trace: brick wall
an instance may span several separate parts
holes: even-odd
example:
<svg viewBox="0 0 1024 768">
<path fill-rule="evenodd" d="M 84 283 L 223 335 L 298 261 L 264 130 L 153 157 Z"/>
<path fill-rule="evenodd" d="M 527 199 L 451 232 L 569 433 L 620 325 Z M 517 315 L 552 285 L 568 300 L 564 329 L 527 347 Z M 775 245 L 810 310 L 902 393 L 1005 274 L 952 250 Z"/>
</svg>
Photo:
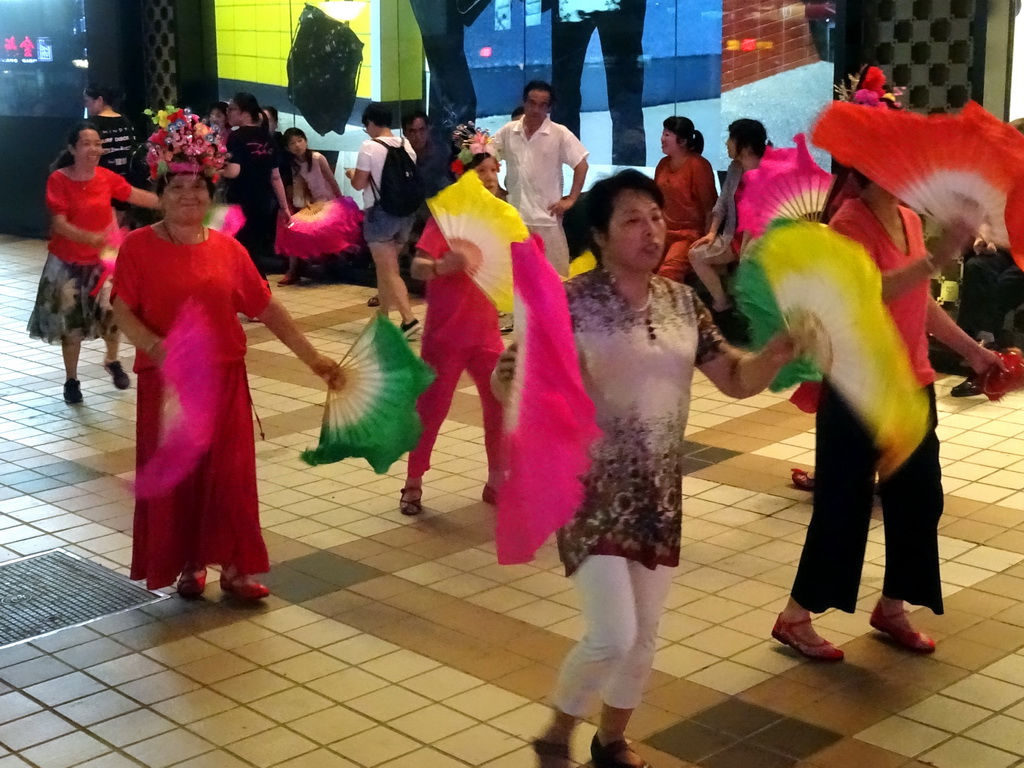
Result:
<svg viewBox="0 0 1024 768">
<path fill-rule="evenodd" d="M 762 0 L 754 6 L 747 0 L 723 0 L 723 34 L 722 91 L 725 92 L 737 87 L 820 60 L 816 50 L 806 21 L 800 12 L 784 19 L 784 8 L 794 8 L 793 0 Z M 801 3 L 796 3 L 796 10 L 801 10 Z"/>
</svg>

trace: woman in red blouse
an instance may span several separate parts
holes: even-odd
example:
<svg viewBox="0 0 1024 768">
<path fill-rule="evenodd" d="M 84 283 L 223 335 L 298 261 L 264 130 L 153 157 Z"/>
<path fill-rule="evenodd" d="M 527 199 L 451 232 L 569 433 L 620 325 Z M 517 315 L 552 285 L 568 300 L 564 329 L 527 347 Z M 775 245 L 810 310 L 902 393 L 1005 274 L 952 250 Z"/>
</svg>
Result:
<svg viewBox="0 0 1024 768">
<path fill-rule="evenodd" d="M 85 122 L 75 127 L 68 136 L 68 146 L 47 182 L 46 203 L 52 217 L 49 253 L 43 269 L 34 309 L 28 323 L 29 336 L 52 343 L 61 342 L 66 374 L 63 399 L 70 404 L 82 402 L 78 370 L 82 340 L 102 337 L 106 343 L 105 367 L 118 389 L 128 389 L 130 382 L 118 359 L 118 328 L 113 324 L 108 289 L 102 284 L 105 271 L 99 255 L 113 237 L 116 225 L 111 204 L 113 200 L 151 208 L 159 206 L 156 194 L 132 187 L 122 176 L 99 166 L 103 150 L 101 136 L 95 125 Z"/>
<path fill-rule="evenodd" d="M 246 337 L 236 314 L 257 318 L 328 384 L 339 383 L 339 366 L 316 351 L 271 293 L 245 249 L 235 240 L 204 226 L 213 191 L 213 181 L 194 172 L 165 175 L 157 183 L 165 219 L 157 224 L 132 232 L 122 245 L 115 274 L 113 308 L 117 322 L 138 349 L 134 371 L 138 374 L 137 466 L 141 466 L 157 451 L 164 398 L 159 370 L 164 354 L 161 343 L 187 299 L 199 302 L 215 330 L 218 365 L 215 371 L 196 371 L 196 375 L 215 375 L 220 383 L 216 440 L 194 472 L 166 497 L 136 501 L 131 578 L 147 580 L 147 587 L 156 589 L 176 582 L 181 597 L 198 597 L 205 589 L 207 564 L 221 565 L 221 589 L 243 599 L 263 599 L 270 591 L 253 577 L 269 570 L 268 554 L 260 531 L 251 404 L 245 365 Z"/>
</svg>

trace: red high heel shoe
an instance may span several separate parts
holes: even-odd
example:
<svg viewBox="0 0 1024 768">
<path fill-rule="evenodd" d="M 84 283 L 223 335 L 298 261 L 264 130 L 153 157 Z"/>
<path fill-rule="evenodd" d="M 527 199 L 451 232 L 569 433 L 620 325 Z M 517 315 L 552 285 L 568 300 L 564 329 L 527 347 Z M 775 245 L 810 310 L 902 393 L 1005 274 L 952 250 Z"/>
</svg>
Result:
<svg viewBox="0 0 1024 768">
<path fill-rule="evenodd" d="M 260 600 L 270 596 L 270 590 L 264 585 L 258 582 L 252 581 L 245 581 L 246 577 L 236 576 L 228 578 L 222 574 L 220 580 L 220 585 L 221 589 L 224 593 L 243 600 Z"/>
<path fill-rule="evenodd" d="M 177 592 L 178 596 L 184 599 L 196 599 L 202 596 L 205 589 L 207 574 L 205 567 L 199 569 L 183 571 L 177 583 Z"/>
<path fill-rule="evenodd" d="M 870 619 L 870 625 L 878 631 L 890 636 L 900 645 L 916 653 L 927 654 L 934 652 L 936 645 L 933 639 L 922 633 L 897 624 L 895 620 L 904 614 L 886 615 L 879 604 L 875 606 Z"/>
<path fill-rule="evenodd" d="M 793 631 L 794 628 L 811 622 L 810 617 L 799 622 L 786 622 L 780 614 L 771 633 L 773 638 L 797 651 L 797 652 L 810 659 L 824 661 L 840 661 L 844 659 L 844 652 L 823 638 L 818 643 L 809 643 L 798 638 Z"/>
</svg>

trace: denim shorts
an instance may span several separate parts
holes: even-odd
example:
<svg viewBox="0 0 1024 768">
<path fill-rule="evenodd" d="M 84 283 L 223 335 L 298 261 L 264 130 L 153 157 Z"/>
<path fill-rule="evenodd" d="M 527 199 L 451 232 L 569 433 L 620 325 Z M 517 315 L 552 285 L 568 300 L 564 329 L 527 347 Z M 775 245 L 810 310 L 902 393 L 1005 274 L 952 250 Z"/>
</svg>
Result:
<svg viewBox="0 0 1024 768">
<path fill-rule="evenodd" d="M 414 221 L 414 216 L 399 217 L 385 212 L 379 205 L 375 205 L 364 212 L 363 228 L 364 238 L 368 244 L 379 243 L 394 243 L 400 247 L 405 245 L 409 238 Z"/>
</svg>

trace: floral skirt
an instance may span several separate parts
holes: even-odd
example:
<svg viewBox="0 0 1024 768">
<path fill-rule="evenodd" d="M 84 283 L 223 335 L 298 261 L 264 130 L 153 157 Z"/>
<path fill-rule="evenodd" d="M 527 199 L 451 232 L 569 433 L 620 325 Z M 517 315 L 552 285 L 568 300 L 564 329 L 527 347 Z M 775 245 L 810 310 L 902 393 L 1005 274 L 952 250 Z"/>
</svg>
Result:
<svg viewBox="0 0 1024 768">
<path fill-rule="evenodd" d="M 76 264 L 64 262 L 53 254 L 48 254 L 41 276 L 34 308 L 28 322 L 27 330 L 32 338 L 41 339 L 49 343 L 57 343 L 63 340 L 78 341 L 105 337 L 115 330 L 110 300 L 110 280 L 105 281 L 100 290 L 93 294 L 104 270 L 102 263 Z"/>
</svg>

